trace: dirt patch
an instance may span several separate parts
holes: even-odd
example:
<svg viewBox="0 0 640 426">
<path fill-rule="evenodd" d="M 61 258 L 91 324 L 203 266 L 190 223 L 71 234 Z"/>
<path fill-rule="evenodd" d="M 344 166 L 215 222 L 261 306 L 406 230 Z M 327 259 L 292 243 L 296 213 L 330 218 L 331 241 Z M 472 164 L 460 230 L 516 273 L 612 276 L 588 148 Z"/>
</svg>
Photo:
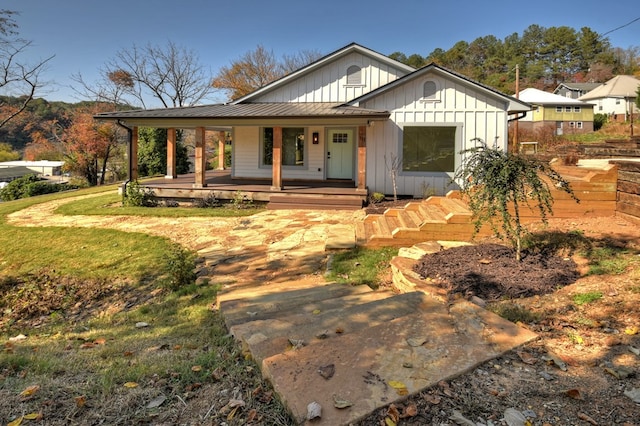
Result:
<svg viewBox="0 0 640 426">
<path fill-rule="evenodd" d="M 513 249 L 502 245 L 489 243 L 469 246 L 456 247 L 426 256 L 414 266 L 414 270 L 424 279 L 430 279 L 437 285 L 445 289 L 451 297 L 461 296 L 468 298 L 475 296 L 487 301 L 495 301 L 505 297 L 510 299 L 551 293 L 560 287 L 575 282 L 579 276 L 576 263 L 571 259 L 551 254 L 524 252 L 521 261 L 517 260 Z"/>
</svg>

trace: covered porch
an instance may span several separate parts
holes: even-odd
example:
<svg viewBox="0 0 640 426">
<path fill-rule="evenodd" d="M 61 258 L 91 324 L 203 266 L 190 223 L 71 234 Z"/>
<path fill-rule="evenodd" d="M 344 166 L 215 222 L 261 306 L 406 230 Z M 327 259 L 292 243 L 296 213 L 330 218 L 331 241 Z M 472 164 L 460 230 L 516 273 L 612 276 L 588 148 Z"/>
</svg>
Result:
<svg viewBox="0 0 640 426">
<path fill-rule="evenodd" d="M 129 130 L 129 181 L 138 181 L 138 131 L 140 127 L 166 128 L 167 132 L 166 177 L 144 183 L 158 198 L 191 199 L 203 198 L 212 194 L 218 199 L 234 199 L 240 194 L 250 200 L 269 202 L 272 208 L 310 208 L 315 205 L 330 208 L 361 208 L 368 196 L 367 181 L 367 138 L 374 121 L 388 120 L 389 113 L 385 111 L 371 110 L 334 103 L 258 103 L 232 105 L 228 104 L 155 110 L 138 110 L 98 114 L 94 118 L 114 121 Z M 194 173 L 178 176 L 176 166 L 177 129 L 191 129 L 195 131 L 194 152 Z M 207 158 L 207 135 L 217 134 L 218 146 L 217 158 Z M 231 134 L 232 157 L 230 170 L 225 170 L 224 154 L 225 134 Z M 211 165 L 217 170 L 207 171 L 207 164 Z"/>
<path fill-rule="evenodd" d="M 177 175 L 169 179 L 160 177 L 143 181 L 140 185 L 152 191 L 157 198 L 177 200 L 189 200 L 202 199 L 213 196 L 220 200 L 231 200 L 236 199 L 240 196 L 244 200 L 266 202 L 269 209 L 300 208 L 335 209 L 359 209 L 366 203 L 367 193 L 358 190 L 353 180 L 327 181 L 305 180 L 291 180 L 283 179 L 280 189 L 274 189 L 270 179 L 261 179 L 232 178 L 230 170 L 207 170 L 204 174 L 204 186 L 194 186 L 195 173 Z"/>
</svg>

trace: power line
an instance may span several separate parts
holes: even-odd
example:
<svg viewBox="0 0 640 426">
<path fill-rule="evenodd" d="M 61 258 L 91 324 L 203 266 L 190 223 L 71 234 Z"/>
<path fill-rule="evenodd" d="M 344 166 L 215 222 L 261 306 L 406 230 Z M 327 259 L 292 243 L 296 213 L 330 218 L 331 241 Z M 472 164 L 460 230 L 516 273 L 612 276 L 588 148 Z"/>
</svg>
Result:
<svg viewBox="0 0 640 426">
<path fill-rule="evenodd" d="M 639 17 L 625 24 L 606 32 L 600 35 L 603 37 L 606 35 L 630 25 L 635 22 L 640 20 L 640 17 Z"/>
</svg>

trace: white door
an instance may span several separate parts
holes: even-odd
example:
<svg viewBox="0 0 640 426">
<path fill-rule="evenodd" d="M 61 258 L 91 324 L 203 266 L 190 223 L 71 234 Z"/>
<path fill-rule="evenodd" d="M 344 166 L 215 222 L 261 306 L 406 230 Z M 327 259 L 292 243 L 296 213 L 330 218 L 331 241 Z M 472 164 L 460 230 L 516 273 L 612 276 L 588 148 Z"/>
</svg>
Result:
<svg viewBox="0 0 640 426">
<path fill-rule="evenodd" d="M 354 129 L 329 129 L 327 133 L 328 137 L 327 150 L 327 179 L 353 179 L 354 161 Z"/>
</svg>

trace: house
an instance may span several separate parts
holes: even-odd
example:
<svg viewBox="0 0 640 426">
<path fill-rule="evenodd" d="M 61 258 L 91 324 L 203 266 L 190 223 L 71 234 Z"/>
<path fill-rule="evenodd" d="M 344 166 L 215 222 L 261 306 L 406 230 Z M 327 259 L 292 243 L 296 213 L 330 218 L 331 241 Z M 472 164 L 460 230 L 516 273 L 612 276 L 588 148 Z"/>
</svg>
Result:
<svg viewBox="0 0 640 426">
<path fill-rule="evenodd" d="M 639 111 L 635 103 L 638 88 L 640 85 L 640 80 L 632 76 L 626 75 L 619 75 L 609 80 L 580 97 L 579 100 L 593 104 L 595 113 L 607 114 L 612 120 L 624 122 L 630 119 L 629 114 L 633 114 L 636 120 L 638 117 Z"/>
<path fill-rule="evenodd" d="M 196 155 L 195 174 L 191 186 L 194 190 L 207 187 L 203 141 L 205 131 L 232 132 L 232 151 L 231 180 L 239 184 L 248 179 L 266 182 L 272 200 L 276 194 L 283 194 L 296 182 L 318 182 L 327 187 L 345 185 L 365 199 L 372 192 L 394 193 L 391 171 L 396 171 L 397 194 L 420 197 L 427 193 L 444 193 L 450 188 L 452 176 L 464 158 L 460 152 L 475 145 L 477 137 L 502 148 L 506 148 L 509 114 L 525 113 L 531 109 L 528 104 L 434 64 L 428 65 L 417 70 L 365 47 L 352 43 L 231 103 L 168 109 L 127 111 L 98 114 L 95 118 L 116 121 L 131 129 L 131 178 L 136 179 L 137 127 L 144 126 L 168 128 L 168 179 L 176 179 L 174 149 L 176 128 L 196 128 Z"/>
<path fill-rule="evenodd" d="M 593 105 L 582 101 L 532 88 L 527 88 L 518 93 L 518 99 L 531 104 L 534 108 L 532 112 L 519 121 L 520 129 L 536 132 L 546 128 L 552 128 L 555 134 L 559 135 L 571 132 L 579 133 L 593 132 Z"/>
<path fill-rule="evenodd" d="M 553 93 L 562 96 L 573 99 L 576 99 L 599 86 L 600 86 L 600 83 L 561 83 L 554 91 Z"/>
<path fill-rule="evenodd" d="M 62 172 L 62 166 L 64 165 L 64 161 L 50 161 L 48 160 L 32 161 L 15 160 L 17 161 L 12 161 L 0 162 L 0 169 L 16 168 L 20 168 L 21 171 L 27 170 L 34 174 L 41 176 L 59 176 Z"/>
</svg>

